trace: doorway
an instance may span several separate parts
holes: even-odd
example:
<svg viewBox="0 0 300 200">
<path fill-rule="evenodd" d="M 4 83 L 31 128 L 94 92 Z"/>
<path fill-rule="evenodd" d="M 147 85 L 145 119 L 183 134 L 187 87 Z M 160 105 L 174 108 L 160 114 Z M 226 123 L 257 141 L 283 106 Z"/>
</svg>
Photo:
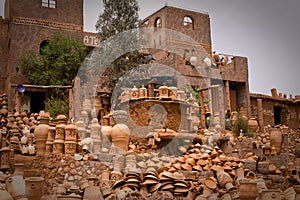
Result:
<svg viewBox="0 0 300 200">
<path fill-rule="evenodd" d="M 37 92 L 39 93 L 34 92 L 36 93 L 31 93 L 30 96 L 30 112 L 33 113 L 39 113 L 40 111 L 45 109 L 45 98 L 46 94 L 42 92 Z"/>
<path fill-rule="evenodd" d="M 274 124 L 277 125 L 281 124 L 282 123 L 281 120 L 281 114 L 282 108 L 277 106 L 274 106 Z"/>
</svg>

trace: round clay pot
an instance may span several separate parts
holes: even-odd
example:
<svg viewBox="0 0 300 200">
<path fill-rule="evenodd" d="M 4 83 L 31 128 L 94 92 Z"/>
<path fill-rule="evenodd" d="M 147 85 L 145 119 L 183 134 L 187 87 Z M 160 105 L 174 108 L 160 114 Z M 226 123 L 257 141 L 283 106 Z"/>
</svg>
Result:
<svg viewBox="0 0 300 200">
<path fill-rule="evenodd" d="M 130 131 L 128 127 L 124 124 L 116 124 L 112 129 L 111 134 L 111 138 L 112 142 L 114 145 L 119 151 L 119 153 L 121 153 L 125 151 L 128 151 L 129 140 L 130 136 Z"/>
</svg>

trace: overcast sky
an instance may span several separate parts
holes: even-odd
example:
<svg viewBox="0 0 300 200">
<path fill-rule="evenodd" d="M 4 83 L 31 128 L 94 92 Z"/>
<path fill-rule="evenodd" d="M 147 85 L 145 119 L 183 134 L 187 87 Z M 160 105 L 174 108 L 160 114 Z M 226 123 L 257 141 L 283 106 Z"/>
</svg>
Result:
<svg viewBox="0 0 300 200">
<path fill-rule="evenodd" d="M 138 16 L 143 19 L 162 7 L 168 2 L 169 5 L 208 13 L 210 15 L 211 23 L 212 40 L 213 50 L 222 53 L 248 57 L 249 73 L 250 92 L 270 95 L 270 89 L 276 87 L 279 92 L 296 95 L 300 95 L 300 11 L 300 0 L 183 0 L 172 0 L 166 1 L 162 0 L 139 0 L 140 11 Z M 94 26 L 102 9 L 102 0 L 85 0 L 85 13 L 84 27 L 85 31 L 94 32 L 95 30 Z M 0 3 L 4 1 L 0 0 Z"/>
</svg>

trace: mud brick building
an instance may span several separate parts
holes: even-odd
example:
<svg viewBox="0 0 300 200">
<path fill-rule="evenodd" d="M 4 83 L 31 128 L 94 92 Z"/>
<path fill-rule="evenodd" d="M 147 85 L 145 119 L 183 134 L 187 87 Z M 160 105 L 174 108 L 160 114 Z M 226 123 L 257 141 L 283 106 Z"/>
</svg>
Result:
<svg viewBox="0 0 300 200">
<path fill-rule="evenodd" d="M 38 109 L 43 108 L 43 102 L 47 95 L 47 89 L 39 87 L 30 87 L 25 85 L 28 84 L 26 77 L 23 77 L 19 71 L 19 62 L 21 56 L 30 50 L 32 50 L 38 53 L 40 49 L 43 45 L 47 44 L 47 40 L 51 38 L 55 33 L 59 31 L 64 35 L 81 40 L 88 46 L 97 46 L 98 42 L 95 37 L 95 34 L 83 32 L 83 0 L 66 0 L 62 1 L 52 0 L 33 0 L 29 1 L 17 0 L 5 0 L 5 11 L 4 16 L 0 18 L 0 93 L 4 92 L 8 94 L 12 106 L 15 104 L 16 84 L 23 84 L 26 89 L 23 98 L 28 100 L 23 103 L 27 103 L 31 110 L 38 112 Z M 36 102 L 30 106 L 30 101 Z"/>
<path fill-rule="evenodd" d="M 153 45 L 156 49 L 164 45 L 166 46 L 171 45 L 175 46 L 177 51 L 175 56 L 166 56 L 162 53 L 164 49 L 151 52 L 156 60 L 161 63 L 174 68 L 180 74 L 193 86 L 199 86 L 202 88 L 207 88 L 211 91 L 211 97 L 217 101 L 212 101 L 212 106 L 213 110 L 218 110 L 218 115 L 225 116 L 224 110 L 237 111 L 246 116 L 250 115 L 250 101 L 248 75 L 248 65 L 247 58 L 238 56 L 224 55 L 220 55 L 212 53 L 212 44 L 211 37 L 210 18 L 208 14 L 189 10 L 186 10 L 170 6 L 165 6 L 148 17 L 143 20 L 145 27 L 154 27 L 152 35 L 153 39 Z M 172 37 L 173 33 L 165 33 L 159 29 L 169 29 L 185 35 L 188 38 L 184 38 L 184 36 Z M 218 96 L 218 91 L 209 88 L 215 85 L 221 85 L 223 96 Z M 206 64 L 204 60 L 208 58 L 212 60 L 212 64 Z M 216 105 L 222 103 L 225 105 Z M 163 45 L 161 41 L 165 42 Z"/>
</svg>

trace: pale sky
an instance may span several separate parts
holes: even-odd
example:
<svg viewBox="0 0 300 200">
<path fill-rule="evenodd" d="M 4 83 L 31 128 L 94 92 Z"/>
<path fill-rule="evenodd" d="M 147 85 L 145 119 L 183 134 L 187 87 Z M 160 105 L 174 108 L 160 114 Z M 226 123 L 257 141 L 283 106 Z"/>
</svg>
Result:
<svg viewBox="0 0 300 200">
<path fill-rule="evenodd" d="M 300 57 L 300 0 L 183 0 L 172 0 L 166 1 L 162 0 L 138 0 L 140 8 L 139 15 L 141 19 L 143 19 L 162 7 L 168 2 L 169 5 L 206 13 L 210 14 L 213 51 L 221 53 L 248 57 L 250 92 L 270 95 L 270 89 L 276 87 L 278 92 L 296 95 L 300 95 L 300 65 L 298 61 Z M 102 9 L 102 0 L 85 0 L 84 21 L 84 31 L 95 32 L 94 26 Z M 0 0 L 0 7 L 1 8 L 4 0 Z M 3 9 L 0 10 L 0 15 L 3 15 Z"/>
</svg>

